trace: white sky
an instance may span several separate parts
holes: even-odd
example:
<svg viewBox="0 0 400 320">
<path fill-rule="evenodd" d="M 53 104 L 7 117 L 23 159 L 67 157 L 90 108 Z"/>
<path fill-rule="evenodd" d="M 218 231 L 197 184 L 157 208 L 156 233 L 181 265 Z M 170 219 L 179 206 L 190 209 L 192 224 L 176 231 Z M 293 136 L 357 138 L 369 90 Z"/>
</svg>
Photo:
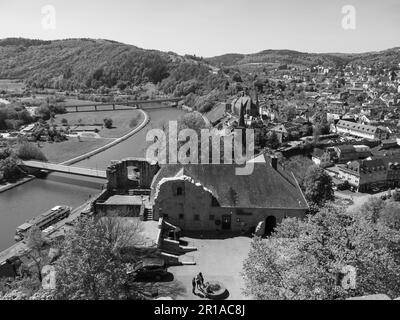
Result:
<svg viewBox="0 0 400 320">
<path fill-rule="evenodd" d="M 0 38 L 11 37 L 23 37 L 45 39 L 79 38 L 83 37 L 111 39 L 145 48 L 176 52 L 180 54 L 194 54 L 207 57 L 227 53 L 252 53 L 267 49 L 290 49 L 311 52 L 359 52 L 380 50 L 400 46 L 400 0 L 164 0 L 0 0 Z M 342 28 L 342 6 L 351 4 L 356 8 L 356 30 L 346 30 Z M 56 10 L 56 28 L 52 30 L 42 28 L 43 15 L 41 11 L 44 5 L 53 5 Z"/>
</svg>

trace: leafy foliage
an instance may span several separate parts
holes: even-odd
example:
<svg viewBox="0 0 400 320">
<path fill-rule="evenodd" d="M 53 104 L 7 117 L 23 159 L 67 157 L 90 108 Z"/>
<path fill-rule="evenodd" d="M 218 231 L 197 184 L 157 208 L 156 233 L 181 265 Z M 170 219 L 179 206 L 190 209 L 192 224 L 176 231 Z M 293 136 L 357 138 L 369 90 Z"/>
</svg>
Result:
<svg viewBox="0 0 400 320">
<path fill-rule="evenodd" d="M 307 200 L 319 206 L 323 206 L 327 200 L 328 201 L 333 200 L 334 196 L 332 185 L 332 178 L 325 172 L 323 168 L 313 165 L 308 168 L 305 176 L 303 184 L 305 191 L 305 196 Z"/>
<path fill-rule="evenodd" d="M 290 299 L 294 300 L 315 299 L 340 299 L 374 293 L 385 293 L 392 297 L 400 296 L 400 262 L 399 257 L 400 233 L 379 222 L 375 223 L 366 219 L 361 215 L 352 216 L 345 213 L 343 209 L 329 205 L 316 214 L 304 221 L 292 218 L 285 219 L 278 227 L 275 233 L 268 239 L 254 238 L 249 255 L 244 264 L 245 293 L 259 299 Z M 340 280 L 343 269 L 349 266 L 354 267 L 356 271 L 356 284 L 355 288 L 343 284 Z"/>
<path fill-rule="evenodd" d="M 17 155 L 20 159 L 25 160 L 32 160 L 47 161 L 46 157 L 40 149 L 35 145 L 31 143 L 27 142 L 24 142 L 18 146 L 16 152 Z"/>
<path fill-rule="evenodd" d="M 81 300 L 92 299 L 118 299 L 139 298 L 139 294 L 134 288 L 126 286 L 129 282 L 129 278 L 125 264 L 119 256 L 119 249 L 129 244 L 134 246 L 137 235 L 138 228 L 127 228 L 113 218 L 106 218 L 97 221 L 91 218 L 82 219 L 76 224 L 74 229 L 67 235 L 61 247 L 62 257 L 58 260 L 56 265 L 57 271 L 57 283 L 55 295 L 57 299 Z"/>
<path fill-rule="evenodd" d="M 107 129 L 111 129 L 113 125 L 113 120 L 110 118 L 105 118 L 104 120 L 104 124 Z"/>
</svg>

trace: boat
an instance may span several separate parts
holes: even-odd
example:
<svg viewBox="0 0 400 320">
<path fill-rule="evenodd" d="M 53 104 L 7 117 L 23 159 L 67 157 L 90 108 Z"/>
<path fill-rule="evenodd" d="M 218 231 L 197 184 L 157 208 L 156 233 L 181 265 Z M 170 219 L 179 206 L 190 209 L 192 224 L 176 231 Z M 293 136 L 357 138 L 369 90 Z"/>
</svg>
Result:
<svg viewBox="0 0 400 320">
<path fill-rule="evenodd" d="M 67 206 L 55 206 L 55 207 L 28 221 L 17 227 L 15 236 L 14 238 L 16 242 L 23 240 L 27 232 L 34 226 L 40 227 L 40 230 L 45 230 L 57 222 L 63 219 L 68 217 L 71 212 L 71 208 Z"/>
</svg>

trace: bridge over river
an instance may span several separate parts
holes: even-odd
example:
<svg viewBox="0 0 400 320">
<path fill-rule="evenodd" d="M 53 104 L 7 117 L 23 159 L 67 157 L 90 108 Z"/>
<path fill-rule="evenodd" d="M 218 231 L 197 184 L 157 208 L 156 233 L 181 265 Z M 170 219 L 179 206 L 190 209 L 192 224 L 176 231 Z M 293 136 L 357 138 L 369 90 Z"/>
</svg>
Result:
<svg viewBox="0 0 400 320">
<path fill-rule="evenodd" d="M 37 169 L 55 172 L 59 172 L 90 177 L 102 178 L 107 179 L 106 171 L 102 170 L 87 168 L 77 167 L 58 164 L 49 163 L 37 161 L 23 161 L 21 164 L 22 167 L 33 169 Z"/>
<path fill-rule="evenodd" d="M 114 110 L 118 110 L 118 107 L 131 107 L 144 108 L 145 105 L 152 104 L 158 104 L 158 108 L 164 103 L 169 102 L 173 102 L 177 104 L 185 98 L 182 97 L 177 97 L 173 98 L 154 99 L 148 100 L 138 100 L 119 102 L 99 102 L 76 104 L 77 105 L 72 104 L 64 107 L 70 112 L 90 112 L 97 111 Z M 109 106 L 113 109 L 108 109 L 100 108 L 105 106 Z M 170 105 L 165 105 L 166 108 L 170 108 Z"/>
</svg>

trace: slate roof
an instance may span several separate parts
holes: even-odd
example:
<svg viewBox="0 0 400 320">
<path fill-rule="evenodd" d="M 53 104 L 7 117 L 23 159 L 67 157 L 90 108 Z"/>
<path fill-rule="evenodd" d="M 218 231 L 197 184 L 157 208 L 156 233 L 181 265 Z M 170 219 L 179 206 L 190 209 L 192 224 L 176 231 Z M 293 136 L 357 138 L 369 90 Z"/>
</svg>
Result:
<svg viewBox="0 0 400 320">
<path fill-rule="evenodd" d="M 376 130 L 377 132 L 378 127 L 373 126 L 369 125 L 365 125 L 358 123 L 351 122 L 349 121 L 341 120 L 337 123 L 337 127 L 353 130 L 370 134 L 375 134 Z"/>
<path fill-rule="evenodd" d="M 213 124 L 217 123 L 219 121 L 224 118 L 225 115 L 226 105 L 225 103 L 220 103 L 217 105 L 211 110 L 205 114 L 206 118 Z"/>
<path fill-rule="evenodd" d="M 169 178 L 178 177 L 183 175 L 190 178 L 211 192 L 218 201 L 221 207 L 261 208 L 300 209 L 307 209 L 308 205 L 296 181 L 291 173 L 284 171 L 282 167 L 278 166 L 278 171 L 273 168 L 268 157 L 267 163 L 254 163 L 254 169 L 252 174 L 248 175 L 236 175 L 235 170 L 236 166 L 228 164 L 215 164 L 163 165 L 152 183 L 152 200 L 154 200 L 155 190 L 163 178 Z M 237 196 L 235 205 L 232 202 L 231 190 L 232 188 Z"/>
</svg>

